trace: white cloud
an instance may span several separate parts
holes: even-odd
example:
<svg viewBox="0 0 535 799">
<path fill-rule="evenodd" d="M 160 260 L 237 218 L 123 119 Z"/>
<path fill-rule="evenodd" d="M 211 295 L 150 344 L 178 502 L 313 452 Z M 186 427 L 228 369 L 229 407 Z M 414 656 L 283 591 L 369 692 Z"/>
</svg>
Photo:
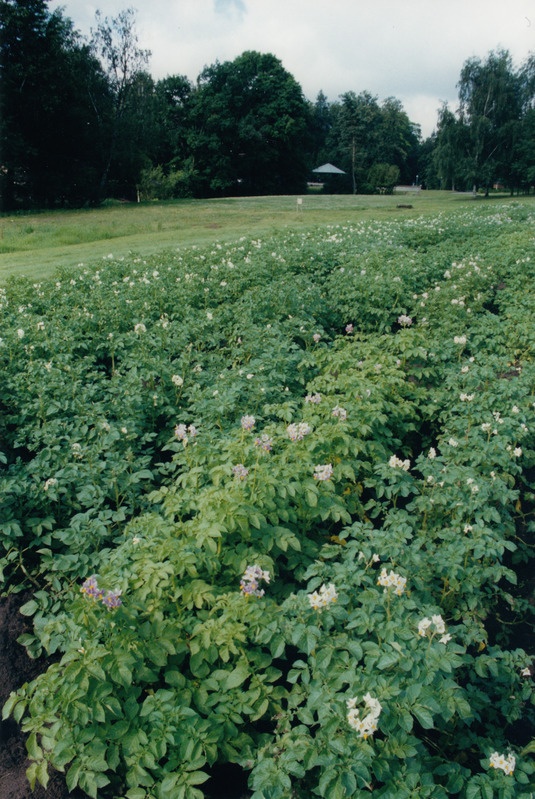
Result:
<svg viewBox="0 0 535 799">
<path fill-rule="evenodd" d="M 225 15 L 232 15 L 236 14 L 237 16 L 241 17 L 246 10 L 245 3 L 241 0 L 214 0 L 214 6 L 217 13 L 221 13 Z"/>
<path fill-rule="evenodd" d="M 152 0 L 137 9 L 137 23 L 140 45 L 153 51 L 149 70 L 156 79 L 172 74 L 182 74 L 194 81 L 204 67 L 217 61 L 231 60 L 247 49 L 273 53 L 302 86 L 305 96 L 313 101 L 321 89 L 331 101 L 346 91 L 368 91 L 382 100 L 390 95 L 400 99 L 411 119 L 422 126 L 424 135 L 430 134 L 436 122 L 436 113 L 443 100 L 455 107 L 457 95 L 456 85 L 464 62 L 473 55 L 484 59 L 490 50 L 507 49 L 518 66 L 535 48 L 535 6 L 531 0 L 360 0 L 223 0 Z M 105 16 L 113 16 L 130 4 L 127 0 L 103 0 L 102 5 L 81 0 L 51 1 L 50 9 L 61 5 L 82 33 L 88 34 L 98 7 Z"/>
</svg>

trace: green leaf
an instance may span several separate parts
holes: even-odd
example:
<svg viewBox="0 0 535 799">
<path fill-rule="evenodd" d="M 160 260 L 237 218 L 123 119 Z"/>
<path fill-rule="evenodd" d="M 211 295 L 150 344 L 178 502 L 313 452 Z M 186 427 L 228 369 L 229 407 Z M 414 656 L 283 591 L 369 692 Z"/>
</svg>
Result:
<svg viewBox="0 0 535 799">
<path fill-rule="evenodd" d="M 281 657 L 285 649 L 285 638 L 281 635 L 274 635 L 271 639 L 269 643 L 270 652 L 273 658 Z"/>
<path fill-rule="evenodd" d="M 129 789 L 126 793 L 126 799 L 146 799 L 147 794 L 144 788 L 139 787 L 135 787 Z"/>
<path fill-rule="evenodd" d="M 269 701 L 266 697 L 256 708 L 251 715 L 251 721 L 255 721 L 264 716 L 267 711 L 269 706 Z"/>
<path fill-rule="evenodd" d="M 493 789 L 490 785 L 484 784 L 481 786 L 481 790 L 483 799 L 493 799 L 494 797 L 494 793 Z"/>
<path fill-rule="evenodd" d="M 193 772 L 188 772 L 187 777 L 187 783 L 190 785 L 197 785 L 201 784 L 205 782 L 209 779 L 210 775 L 206 774 L 205 772 L 199 771 L 195 771 Z"/>
<path fill-rule="evenodd" d="M 78 784 L 80 776 L 82 771 L 82 765 L 79 760 L 75 760 L 70 767 L 67 772 L 66 777 L 66 784 L 69 791 L 71 793 Z"/>
<path fill-rule="evenodd" d="M 133 477 L 139 480 L 144 479 L 152 480 L 154 476 L 152 472 L 148 469 L 144 469 L 137 472 L 133 475 Z"/>
<path fill-rule="evenodd" d="M 168 653 L 164 647 L 158 642 L 152 641 L 147 653 L 149 658 L 156 666 L 163 667 L 167 664 L 168 658 Z M 128 670 L 130 674 L 132 673 Z M 121 666 L 118 667 L 121 669 Z"/>
<path fill-rule="evenodd" d="M 379 670 L 385 670 L 397 664 L 400 658 L 399 654 L 392 652 L 385 652 L 380 658 L 376 665 Z"/>
<path fill-rule="evenodd" d="M 424 729 L 431 729 L 434 727 L 433 718 L 432 714 L 428 708 L 422 705 L 415 705 L 412 709 L 413 714 Z"/>
<path fill-rule="evenodd" d="M 36 601 L 32 599 L 20 607 L 19 611 L 22 615 L 27 616 L 31 616 L 35 614 L 39 607 Z"/>
<path fill-rule="evenodd" d="M 37 760 L 41 759 L 43 756 L 43 752 L 41 748 L 37 742 L 37 737 L 35 732 L 32 732 L 28 738 L 26 743 L 26 747 L 28 754 L 32 759 Z"/>
<path fill-rule="evenodd" d="M 96 677 L 99 681 L 104 682 L 106 681 L 106 675 L 100 664 L 96 661 L 90 661 L 86 663 L 86 668 L 89 673 Z"/>
<path fill-rule="evenodd" d="M 345 795 L 349 797 L 353 796 L 356 792 L 357 788 L 357 784 L 355 776 L 352 772 L 348 771 L 342 773 L 340 780 L 342 785 L 345 790 Z"/>
<path fill-rule="evenodd" d="M 50 779 L 48 771 L 48 763 L 46 760 L 42 760 L 37 766 L 36 777 L 38 782 L 46 789 Z"/>
<path fill-rule="evenodd" d="M 318 499 L 317 495 L 314 491 L 310 490 L 306 490 L 305 495 L 306 501 L 309 507 L 316 507 L 317 505 Z"/>
<path fill-rule="evenodd" d="M 114 664 L 110 670 L 110 676 L 114 681 L 127 687 L 132 684 L 132 672 L 128 666 L 123 662 L 119 662 Z"/>
<path fill-rule="evenodd" d="M 129 696 L 125 702 L 123 706 L 124 712 L 127 718 L 131 720 L 139 713 L 140 706 L 134 696 Z"/>
<path fill-rule="evenodd" d="M 421 684 L 414 683 L 407 687 L 405 694 L 406 698 L 409 703 L 413 704 L 420 695 L 422 688 Z"/>
<path fill-rule="evenodd" d="M 331 661 L 334 654 L 334 651 L 332 647 L 324 647 L 321 649 L 319 649 L 316 655 L 316 667 L 325 673 Z"/>
<path fill-rule="evenodd" d="M 358 641 L 349 641 L 346 646 L 347 650 L 353 657 L 357 662 L 361 660 L 363 656 L 363 651 L 362 647 Z"/>
<path fill-rule="evenodd" d="M 127 733 L 130 728 L 130 722 L 125 720 L 119 721 L 114 724 L 109 724 L 106 728 L 106 737 L 111 741 L 115 741 L 123 737 Z M 95 771 L 99 771 L 99 769 L 95 768 Z"/>
<path fill-rule="evenodd" d="M 534 753 L 535 753 L 535 739 L 534 739 L 521 751 L 521 755 L 523 756 L 527 754 Z"/>
<path fill-rule="evenodd" d="M 246 663 L 240 662 L 228 676 L 225 681 L 223 690 L 231 690 L 240 686 L 250 675 L 249 669 Z"/>
<path fill-rule="evenodd" d="M 309 726 L 313 726 L 315 723 L 314 715 L 309 708 L 305 706 L 299 709 L 297 713 L 297 717 L 302 724 Z"/>
<path fill-rule="evenodd" d="M 337 780 L 336 774 L 330 769 L 326 769 L 321 775 L 319 781 L 318 787 L 318 791 L 319 795 L 326 798 L 331 796 L 331 792 L 333 784 Z"/>
<path fill-rule="evenodd" d="M 38 764 L 37 762 L 32 762 L 26 771 L 26 777 L 30 785 L 32 792 L 34 791 L 35 786 L 37 778 L 37 774 Z"/>
<path fill-rule="evenodd" d="M 25 712 L 26 708 L 26 701 L 19 701 L 15 706 L 13 712 L 13 717 L 16 722 L 20 723 Z"/>
<path fill-rule="evenodd" d="M 457 774 L 452 774 L 448 780 L 447 787 L 448 792 L 454 795 L 458 794 L 462 790 L 464 783 L 464 777 L 459 773 L 455 773 Z"/>
<path fill-rule="evenodd" d="M 177 789 L 177 784 L 179 779 L 179 775 L 175 773 L 165 776 L 160 784 L 158 793 L 159 799 L 174 799 L 180 793 Z"/>
<path fill-rule="evenodd" d="M 95 778 L 97 776 L 92 772 L 83 770 L 80 774 L 79 781 L 79 785 L 81 789 L 91 797 L 91 799 L 97 799 L 98 795 L 98 787 L 99 787 Z"/>
<path fill-rule="evenodd" d="M 182 673 L 175 669 L 170 670 L 166 671 L 164 676 L 167 684 L 179 688 L 184 688 L 186 684 L 186 679 Z"/>
<path fill-rule="evenodd" d="M 413 725 L 413 716 L 408 712 L 403 711 L 399 717 L 399 721 L 401 728 L 408 732 L 412 731 Z"/>
<path fill-rule="evenodd" d="M 12 692 L 3 707 L 2 712 L 2 719 L 5 720 L 10 716 L 18 702 L 20 701 L 20 697 L 14 692 Z"/>
</svg>

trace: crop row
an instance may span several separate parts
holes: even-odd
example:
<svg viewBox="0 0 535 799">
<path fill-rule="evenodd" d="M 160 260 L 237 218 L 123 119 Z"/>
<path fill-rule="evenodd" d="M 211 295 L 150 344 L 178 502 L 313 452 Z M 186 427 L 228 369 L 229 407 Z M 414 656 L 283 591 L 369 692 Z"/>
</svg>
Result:
<svg viewBox="0 0 535 799">
<path fill-rule="evenodd" d="M 33 597 L 23 608 L 35 627 L 23 640 L 31 654 L 58 654 L 46 672 L 12 696 L 5 708 L 29 733 L 30 780 L 46 783 L 49 766 L 66 772 L 68 788 L 79 787 L 90 796 L 135 799 L 198 799 L 212 790 L 216 765 L 236 763 L 248 777 L 253 799 L 368 796 L 389 797 L 528 798 L 534 781 L 529 728 L 534 722 L 533 655 L 526 644 L 533 629 L 532 565 L 535 497 L 533 314 L 533 215 L 528 204 L 513 202 L 428 219 L 347 224 L 141 259 L 106 259 L 39 284 L 13 281 L 3 293 L 1 421 L 1 567 L 9 590 L 32 587 Z"/>
</svg>

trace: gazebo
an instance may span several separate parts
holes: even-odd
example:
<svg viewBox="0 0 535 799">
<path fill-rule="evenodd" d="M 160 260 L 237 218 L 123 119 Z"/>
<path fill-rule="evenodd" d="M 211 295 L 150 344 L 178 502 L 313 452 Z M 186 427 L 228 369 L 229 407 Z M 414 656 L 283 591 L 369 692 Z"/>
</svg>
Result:
<svg viewBox="0 0 535 799">
<path fill-rule="evenodd" d="M 331 175 L 340 174 L 346 174 L 344 171 L 335 166 L 330 163 L 326 163 L 312 170 L 314 173 L 321 174 L 327 174 Z"/>
<path fill-rule="evenodd" d="M 344 171 L 330 163 L 326 163 L 312 170 L 318 183 L 312 183 L 308 186 L 319 188 L 323 191 L 327 191 L 331 193 L 340 189 L 340 177 L 346 174 Z"/>
</svg>

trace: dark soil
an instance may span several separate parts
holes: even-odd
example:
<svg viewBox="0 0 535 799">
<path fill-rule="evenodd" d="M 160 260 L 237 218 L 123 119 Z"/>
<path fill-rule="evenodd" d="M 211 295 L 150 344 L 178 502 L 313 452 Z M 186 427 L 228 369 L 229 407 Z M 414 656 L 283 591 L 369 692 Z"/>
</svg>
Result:
<svg viewBox="0 0 535 799">
<path fill-rule="evenodd" d="M 17 642 L 17 638 L 24 633 L 32 631 L 28 622 L 19 612 L 19 608 L 30 597 L 20 594 L 0 599 L 0 709 L 4 705 L 11 692 L 32 679 L 45 670 L 48 664 L 45 659 L 33 660 L 28 657 L 24 648 Z M 46 790 L 38 784 L 32 793 L 25 773 L 30 761 L 26 758 L 25 737 L 16 723 L 10 719 L 0 723 L 0 799 L 68 799 L 81 799 L 84 795 L 78 792 L 68 793 L 63 775 L 53 772 Z"/>
</svg>

